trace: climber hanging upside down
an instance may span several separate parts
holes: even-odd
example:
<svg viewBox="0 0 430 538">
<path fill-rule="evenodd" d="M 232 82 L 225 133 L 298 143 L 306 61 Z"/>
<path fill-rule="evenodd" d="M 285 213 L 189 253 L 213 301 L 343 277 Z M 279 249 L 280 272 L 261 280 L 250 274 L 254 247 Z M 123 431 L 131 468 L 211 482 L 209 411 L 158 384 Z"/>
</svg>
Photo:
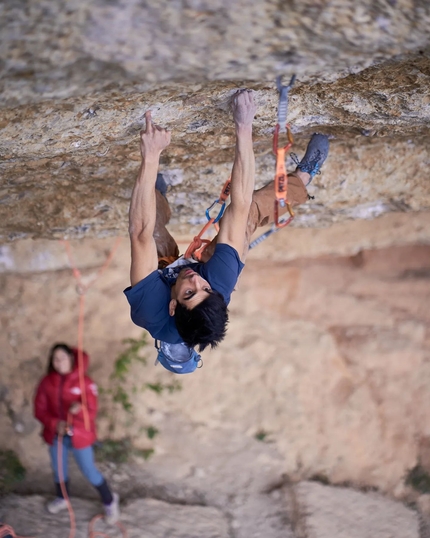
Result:
<svg viewBox="0 0 430 538">
<path fill-rule="evenodd" d="M 168 257 L 178 258 L 179 252 L 176 243 L 165 227 L 170 217 L 170 209 L 165 195 L 166 185 L 158 170 L 160 154 L 170 144 L 170 133 L 151 122 L 151 112 L 146 112 L 146 129 L 141 132 L 141 146 L 142 164 L 132 193 L 129 217 L 129 230 L 131 242 L 131 286 L 124 290 L 131 307 L 131 316 L 134 323 L 148 330 L 154 338 L 172 344 L 184 343 L 191 348 L 197 347 L 201 352 L 208 346 L 215 347 L 224 339 L 228 318 L 228 304 L 238 278 L 243 268 L 251 237 L 257 227 L 266 225 L 274 220 L 274 191 L 273 182 L 254 192 L 255 174 L 255 161 L 252 138 L 252 124 L 256 110 L 252 90 L 240 90 L 232 98 L 232 108 L 236 134 L 235 156 L 231 177 L 231 201 L 219 223 L 219 233 L 204 251 L 201 263 L 181 258 L 166 268 L 159 269 L 158 259 Z M 314 134 L 309 142 L 306 153 L 294 172 L 288 176 L 288 197 L 292 207 L 307 202 L 308 196 L 306 188 L 327 157 L 329 145 L 326 135 Z M 280 214 L 285 213 L 286 208 L 280 208 Z"/>
</svg>

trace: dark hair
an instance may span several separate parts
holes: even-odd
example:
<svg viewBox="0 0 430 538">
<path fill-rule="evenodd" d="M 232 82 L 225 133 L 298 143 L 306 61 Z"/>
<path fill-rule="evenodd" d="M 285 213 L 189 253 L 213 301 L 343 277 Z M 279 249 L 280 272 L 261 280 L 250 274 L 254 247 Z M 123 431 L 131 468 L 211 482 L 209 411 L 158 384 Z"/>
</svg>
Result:
<svg viewBox="0 0 430 538">
<path fill-rule="evenodd" d="M 58 343 L 54 344 L 50 351 L 49 356 L 47 372 L 48 374 L 52 372 L 56 371 L 53 365 L 53 360 L 55 352 L 55 351 L 60 349 L 68 353 L 71 358 L 72 364 L 72 368 L 74 365 L 74 355 L 73 351 L 67 344 L 61 343 Z"/>
<path fill-rule="evenodd" d="M 175 311 L 175 321 L 178 332 L 188 346 L 193 347 L 199 345 L 199 351 L 203 351 L 209 344 L 213 349 L 224 339 L 226 332 L 226 328 L 228 321 L 228 313 L 227 306 L 221 293 L 213 290 L 210 295 L 200 303 L 192 309 L 188 309 L 183 305 L 178 302 Z"/>
</svg>

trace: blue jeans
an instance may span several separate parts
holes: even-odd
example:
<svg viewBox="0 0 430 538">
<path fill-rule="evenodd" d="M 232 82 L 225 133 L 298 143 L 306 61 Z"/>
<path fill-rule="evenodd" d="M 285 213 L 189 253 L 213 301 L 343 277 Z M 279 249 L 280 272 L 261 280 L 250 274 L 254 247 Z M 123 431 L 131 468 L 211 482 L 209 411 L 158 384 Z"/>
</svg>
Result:
<svg viewBox="0 0 430 538">
<path fill-rule="evenodd" d="M 68 457 L 69 451 L 71 451 L 78 466 L 82 473 L 93 486 L 98 487 L 104 482 L 104 477 L 97 468 L 94 461 L 94 455 L 92 445 L 82 449 L 77 449 L 72 446 L 72 441 L 71 437 L 67 435 L 63 437 L 63 452 L 62 457 L 63 479 L 66 483 L 68 479 Z M 51 459 L 51 463 L 55 478 L 55 482 L 59 484 L 60 480 L 58 469 L 58 439 L 57 436 L 54 440 L 54 444 L 49 446 L 49 450 Z"/>
</svg>

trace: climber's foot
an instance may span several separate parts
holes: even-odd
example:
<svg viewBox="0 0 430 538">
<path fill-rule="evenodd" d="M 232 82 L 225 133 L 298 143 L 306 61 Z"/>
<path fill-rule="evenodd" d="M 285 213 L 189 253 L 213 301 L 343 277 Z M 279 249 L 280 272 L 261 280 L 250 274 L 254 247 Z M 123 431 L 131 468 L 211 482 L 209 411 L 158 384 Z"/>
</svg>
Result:
<svg viewBox="0 0 430 538">
<path fill-rule="evenodd" d="M 167 184 L 162 173 L 158 173 L 157 176 L 156 180 L 155 189 L 159 191 L 164 197 L 166 197 L 167 189 Z"/>
<path fill-rule="evenodd" d="M 305 186 L 309 184 L 320 169 L 328 156 L 329 148 L 329 141 L 327 136 L 319 133 L 314 133 L 309 141 L 305 155 L 301 161 L 298 164 L 296 171 L 300 172 L 303 174 L 309 175 L 307 180 L 304 180 Z M 307 176 L 303 176 L 302 180 Z"/>
</svg>

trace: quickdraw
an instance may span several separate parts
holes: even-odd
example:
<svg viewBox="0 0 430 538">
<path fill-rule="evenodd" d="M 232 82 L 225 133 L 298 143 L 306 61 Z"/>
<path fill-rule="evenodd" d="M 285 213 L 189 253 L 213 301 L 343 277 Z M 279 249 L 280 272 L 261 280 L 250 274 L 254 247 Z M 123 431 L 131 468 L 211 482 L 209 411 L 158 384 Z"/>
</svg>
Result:
<svg viewBox="0 0 430 538">
<path fill-rule="evenodd" d="M 203 234 L 209 229 L 212 224 L 214 224 L 218 232 L 218 222 L 224 214 L 227 200 L 230 194 L 231 184 L 231 177 L 225 183 L 218 199 L 210 206 L 206 210 L 206 217 L 208 221 L 199 233 L 190 244 L 185 253 L 184 258 L 189 258 L 193 257 L 197 260 L 200 261 L 203 251 L 211 241 L 207 239 L 202 239 Z M 218 204 L 222 205 L 216 217 L 210 217 L 210 211 Z"/>
<path fill-rule="evenodd" d="M 295 81 L 295 75 L 293 75 L 288 86 L 283 86 L 281 82 L 282 78 L 279 76 L 276 80 L 277 88 L 279 92 L 278 119 L 275 129 L 273 139 L 273 152 L 276 157 L 275 192 L 274 213 L 274 223 L 277 229 L 287 226 L 294 218 L 294 213 L 288 200 L 288 177 L 285 165 L 285 154 L 293 146 L 293 138 L 289 124 L 287 122 L 288 100 L 288 93 Z M 287 207 L 290 217 L 284 220 L 279 220 L 279 207 L 283 207 Z M 285 146 L 279 147 L 279 132 L 286 132 L 288 141 Z"/>
<path fill-rule="evenodd" d="M 273 152 L 276 157 L 275 191 L 274 214 L 274 222 L 270 229 L 251 242 L 249 246 L 250 251 L 274 233 L 291 223 L 295 216 L 287 197 L 288 193 L 288 176 L 285 165 L 285 154 L 292 146 L 294 141 L 290 127 L 287 122 L 288 104 L 288 94 L 295 81 L 296 77 L 294 74 L 286 87 L 281 84 L 282 76 L 277 77 L 276 83 L 279 94 L 279 98 L 277 122 L 274 133 L 273 140 Z M 279 133 L 286 132 L 287 134 L 288 143 L 284 147 L 279 147 Z M 279 218 L 279 207 L 285 207 L 286 205 L 289 215 L 287 218 Z"/>
</svg>

